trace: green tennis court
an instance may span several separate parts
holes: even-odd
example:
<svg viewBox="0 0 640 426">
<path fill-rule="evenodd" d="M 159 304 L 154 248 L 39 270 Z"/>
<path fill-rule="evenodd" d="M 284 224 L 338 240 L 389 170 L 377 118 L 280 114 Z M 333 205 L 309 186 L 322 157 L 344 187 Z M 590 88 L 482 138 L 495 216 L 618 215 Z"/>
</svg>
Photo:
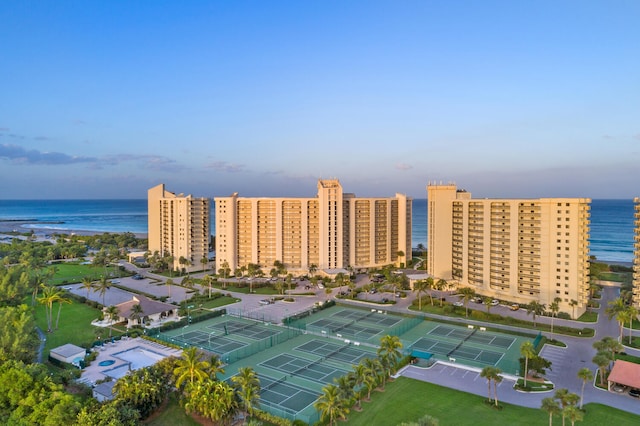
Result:
<svg viewBox="0 0 640 426">
<path fill-rule="evenodd" d="M 225 335 L 232 334 L 236 334 L 241 335 L 253 340 L 259 340 L 267 338 L 277 334 L 281 332 L 281 330 L 273 327 L 269 328 L 268 327 L 256 322 L 252 322 L 248 323 L 234 320 L 227 320 L 222 322 L 208 325 L 206 328 L 212 330 L 217 330 L 224 333 Z"/>
<path fill-rule="evenodd" d="M 527 340 L 521 337 L 486 331 L 484 327 L 470 326 L 465 327 L 439 323 L 434 321 L 427 323 L 428 330 L 410 345 L 411 350 L 418 356 L 437 355 L 441 359 L 453 362 L 460 362 L 480 367 L 490 365 L 500 367 L 503 371 L 517 373 L 518 369 L 519 346 L 516 342 Z"/>
<path fill-rule="evenodd" d="M 312 361 L 287 354 L 281 354 L 260 363 L 259 365 L 279 371 L 314 381 L 323 385 L 327 383 L 331 383 L 334 379 L 345 375 L 348 371 L 343 369 L 321 364 L 322 359 Z"/>
<path fill-rule="evenodd" d="M 260 405 L 275 406 L 274 408 L 282 410 L 294 416 L 314 403 L 318 396 L 318 392 L 311 392 L 302 387 L 292 383 L 287 383 L 287 376 L 277 379 L 266 375 L 260 374 L 258 376 L 261 385 L 260 396 Z"/>
<path fill-rule="evenodd" d="M 363 359 L 372 356 L 370 352 L 365 351 L 358 349 L 355 345 L 345 344 L 340 344 L 335 341 L 336 340 L 330 341 L 316 339 L 294 348 L 297 350 L 314 354 L 323 357 L 323 359 L 334 359 L 344 363 L 355 364 L 359 363 Z"/>
</svg>

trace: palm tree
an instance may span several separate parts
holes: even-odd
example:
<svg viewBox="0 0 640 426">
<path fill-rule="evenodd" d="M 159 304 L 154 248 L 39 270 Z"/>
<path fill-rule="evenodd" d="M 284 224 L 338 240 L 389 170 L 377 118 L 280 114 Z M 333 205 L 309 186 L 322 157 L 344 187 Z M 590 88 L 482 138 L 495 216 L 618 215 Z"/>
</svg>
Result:
<svg viewBox="0 0 640 426">
<path fill-rule="evenodd" d="M 562 299 L 558 297 L 556 297 L 553 302 L 549 305 L 549 308 L 551 312 L 551 335 L 553 338 L 553 332 L 554 318 L 558 313 L 560 308 L 559 303 L 560 303 Z"/>
<path fill-rule="evenodd" d="M 314 276 L 317 271 L 318 268 L 317 265 L 312 263 L 308 267 L 308 269 L 310 277 Z"/>
<path fill-rule="evenodd" d="M 207 256 L 203 256 L 200 260 L 201 265 L 202 263 L 203 269 L 203 273 L 206 270 L 209 262 L 209 260 Z"/>
<path fill-rule="evenodd" d="M 465 316 L 468 317 L 468 303 L 475 295 L 475 290 L 469 287 L 464 287 L 459 290 L 459 293 L 462 295 L 463 301 L 465 308 Z"/>
<path fill-rule="evenodd" d="M 567 407 L 576 405 L 580 397 L 576 394 L 569 392 L 568 389 L 562 388 L 564 389 L 558 389 L 555 393 L 554 398 L 559 402 L 562 409 L 562 422 L 563 426 L 565 425 L 565 417 L 567 413 Z"/>
<path fill-rule="evenodd" d="M 608 367 L 611 361 L 611 356 L 609 352 L 601 351 L 596 354 L 592 360 L 593 363 L 597 365 L 600 375 L 600 380 L 599 382 L 601 386 L 604 386 L 604 376 L 606 368 Z"/>
<path fill-rule="evenodd" d="M 576 421 L 582 421 L 584 417 L 584 413 L 574 405 L 569 405 L 563 410 L 562 414 L 564 420 L 564 417 L 568 417 L 571 421 L 572 426 L 574 426 Z"/>
<path fill-rule="evenodd" d="M 526 305 L 527 315 L 532 314 L 533 319 L 533 323 L 534 329 L 536 326 L 536 317 L 544 312 L 546 308 L 545 305 L 540 303 L 536 301 L 533 301 Z"/>
<path fill-rule="evenodd" d="M 95 291 L 99 292 L 99 293 L 102 297 L 102 301 L 103 301 L 102 305 L 105 306 L 105 296 L 106 292 L 110 289 L 111 285 L 111 284 L 107 278 L 103 276 L 98 282 L 97 286 L 95 287 Z"/>
<path fill-rule="evenodd" d="M 443 297 L 442 293 L 448 286 L 449 285 L 447 281 L 443 279 L 439 279 L 435 284 L 435 288 L 437 289 L 440 294 L 440 306 L 444 305 L 443 304 Z"/>
<path fill-rule="evenodd" d="M 380 339 L 380 346 L 377 351 L 378 356 L 384 359 L 388 360 L 391 372 L 391 374 L 395 374 L 395 373 L 399 359 L 402 355 L 400 350 L 402 349 L 403 345 L 398 336 L 386 335 Z"/>
<path fill-rule="evenodd" d="M 350 410 L 346 407 L 345 407 L 340 399 L 340 392 L 338 387 L 332 384 L 330 384 L 322 388 L 322 393 L 318 400 L 314 403 L 314 407 L 320 412 L 321 418 L 324 422 L 327 418 L 329 421 L 329 425 L 333 426 L 336 420 L 345 416 Z"/>
<path fill-rule="evenodd" d="M 207 286 L 208 286 L 208 297 L 211 298 L 211 288 L 213 281 L 213 277 L 210 275 L 205 275 L 202 280 L 202 283 Z"/>
<path fill-rule="evenodd" d="M 217 374 L 224 374 L 225 372 L 224 368 L 224 364 L 217 355 L 212 355 L 209 362 L 210 365 L 207 373 L 213 380 L 217 380 Z"/>
<path fill-rule="evenodd" d="M 82 288 L 87 290 L 87 294 L 86 298 L 88 299 L 89 297 L 89 293 L 92 289 L 93 291 L 94 285 L 92 279 L 89 277 L 84 277 L 82 280 Z"/>
<path fill-rule="evenodd" d="M 615 361 L 616 355 L 624 350 L 623 345 L 615 339 L 609 336 L 607 336 L 602 339 L 593 343 L 593 347 L 598 351 L 604 351 L 610 353 L 610 359 Z"/>
<path fill-rule="evenodd" d="M 105 309 L 105 313 L 107 317 L 111 323 L 109 326 L 109 339 L 110 337 L 111 339 L 113 322 L 119 318 L 119 311 L 117 307 L 113 305 L 112 305 Z"/>
<path fill-rule="evenodd" d="M 560 414 L 560 407 L 556 400 L 551 397 L 546 397 L 542 401 L 541 409 L 545 411 L 549 414 L 549 426 L 552 426 L 552 419 L 554 414 Z"/>
<path fill-rule="evenodd" d="M 39 303 L 45 306 L 45 311 L 47 322 L 48 332 L 52 332 L 52 306 L 57 300 L 60 296 L 60 294 L 56 287 L 48 286 L 41 284 L 42 294 L 37 299 Z"/>
<path fill-rule="evenodd" d="M 58 310 L 55 328 L 57 331 L 58 327 L 61 310 L 63 304 L 72 304 L 71 300 L 65 297 L 60 293 L 56 300 L 58 304 Z"/>
<path fill-rule="evenodd" d="M 493 366 L 487 366 L 482 369 L 482 370 L 480 374 L 480 377 L 487 379 L 488 389 L 488 401 L 490 402 L 492 401 L 491 394 L 491 384 L 493 380 L 495 367 Z"/>
<path fill-rule="evenodd" d="M 427 291 L 429 287 L 427 280 L 419 280 L 415 282 L 414 283 L 413 288 L 413 292 L 417 293 L 418 297 L 419 305 L 419 310 L 421 310 L 421 295 Z"/>
<path fill-rule="evenodd" d="M 201 356 L 196 347 L 191 347 L 184 350 L 181 358 L 176 361 L 177 366 L 174 370 L 174 375 L 176 378 L 176 387 L 180 388 L 183 383 L 188 379 L 190 384 L 197 382 L 203 381 L 209 377 L 207 372 L 211 365 L 206 361 L 201 360 Z"/>
<path fill-rule="evenodd" d="M 354 379 L 353 375 L 349 374 L 344 375 L 339 377 L 334 378 L 334 384 L 338 387 L 340 394 L 340 400 L 342 400 L 345 405 L 351 405 L 352 402 L 355 395 L 354 388 Z"/>
<path fill-rule="evenodd" d="M 528 386 L 527 385 L 528 367 L 528 363 L 529 359 L 536 355 L 535 349 L 532 342 L 527 340 L 521 345 L 520 350 L 521 356 L 525 357 L 525 361 L 524 382 L 524 387 Z"/>
<path fill-rule="evenodd" d="M 503 372 L 500 369 L 496 367 L 494 373 L 493 381 L 494 385 L 495 406 L 498 407 L 497 385 L 502 382 L 503 378 L 500 374 Z"/>
<path fill-rule="evenodd" d="M 367 371 L 366 367 L 362 364 L 358 364 L 353 366 L 353 372 L 352 370 L 353 379 L 353 383 L 354 389 L 358 389 L 364 384 L 365 378 Z M 356 396 L 356 401 L 358 408 L 360 408 L 361 402 L 362 393 L 357 391 Z"/>
<path fill-rule="evenodd" d="M 257 408 L 259 399 L 260 389 L 260 382 L 256 373 L 251 367 L 243 367 L 238 370 L 238 374 L 232 377 L 231 380 L 241 401 L 246 413 L 250 416 L 253 416 L 254 409 Z"/>
<path fill-rule="evenodd" d="M 491 302 L 493 301 L 492 297 L 486 296 L 484 297 L 483 298 L 483 303 L 485 304 L 487 312 L 488 315 L 492 306 Z"/>
<path fill-rule="evenodd" d="M 572 299 L 569 303 L 569 307 L 570 305 L 572 308 L 572 313 L 573 311 L 572 318 L 575 319 L 576 317 L 575 312 L 575 308 L 578 304 L 578 301 Z"/>
<path fill-rule="evenodd" d="M 166 280 L 165 285 L 169 286 L 168 287 L 168 297 L 171 298 L 171 286 L 175 284 L 173 280 L 170 278 Z"/>
<path fill-rule="evenodd" d="M 363 360 L 363 364 L 366 370 L 366 374 L 364 384 L 367 390 L 367 400 L 369 400 L 371 391 L 380 383 L 381 370 L 383 369 L 380 360 L 371 358 L 366 358 Z"/>
<path fill-rule="evenodd" d="M 628 317 L 627 318 L 629 321 L 629 345 L 631 345 L 632 341 L 633 321 L 640 313 L 640 311 L 634 305 L 630 305 L 628 306 L 627 307 L 627 313 Z"/>
<path fill-rule="evenodd" d="M 580 408 L 581 410 L 583 405 L 584 389 L 587 382 L 593 380 L 593 375 L 590 369 L 585 367 L 585 368 L 580 369 L 577 374 L 578 378 L 579 378 L 583 381 L 581 390 L 580 403 Z"/>
<path fill-rule="evenodd" d="M 137 303 L 132 306 L 129 318 L 138 324 L 139 324 L 143 314 L 143 309 L 140 304 L 141 303 Z"/>
<path fill-rule="evenodd" d="M 605 312 L 610 320 L 615 317 L 616 321 L 618 322 L 619 328 L 619 334 L 618 341 L 621 342 L 623 335 L 623 328 L 628 316 L 627 306 L 622 298 L 618 297 L 608 303 L 608 307 L 606 308 Z"/>
</svg>

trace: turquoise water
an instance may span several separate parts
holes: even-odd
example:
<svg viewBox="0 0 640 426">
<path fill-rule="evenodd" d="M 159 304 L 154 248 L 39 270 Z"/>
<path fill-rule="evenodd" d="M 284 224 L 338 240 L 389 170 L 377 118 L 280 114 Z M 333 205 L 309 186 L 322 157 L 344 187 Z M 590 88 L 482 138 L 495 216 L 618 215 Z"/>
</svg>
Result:
<svg viewBox="0 0 640 426">
<path fill-rule="evenodd" d="M 73 230 L 79 230 L 103 232 L 122 232 L 147 233 L 147 201 L 143 199 L 135 200 L 0 200 L 0 221 L 14 220 L 19 230 L 44 229 L 61 232 Z M 633 235 L 634 207 L 632 199 L 626 200 L 593 200 L 591 207 L 591 225 L 590 244 L 591 254 L 602 260 L 622 262 L 631 262 L 633 258 Z M 412 246 L 416 247 L 420 244 L 427 245 L 427 199 L 413 199 Z M 211 227 L 215 235 L 215 219 L 212 214 Z"/>
</svg>

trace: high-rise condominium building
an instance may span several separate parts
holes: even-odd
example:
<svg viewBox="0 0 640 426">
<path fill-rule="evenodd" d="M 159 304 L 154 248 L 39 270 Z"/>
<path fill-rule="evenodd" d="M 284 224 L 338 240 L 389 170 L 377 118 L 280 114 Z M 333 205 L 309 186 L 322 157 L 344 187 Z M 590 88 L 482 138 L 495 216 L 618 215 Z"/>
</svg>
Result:
<svg viewBox="0 0 640 426">
<path fill-rule="evenodd" d="M 153 253 L 157 252 L 162 256 L 169 255 L 173 257 L 173 268 L 190 270 L 203 269 L 202 259 L 208 259 L 210 232 L 210 198 L 195 198 L 190 195 L 176 194 L 165 190 L 164 184 L 160 184 L 148 190 L 148 233 L 149 251 Z"/>
<path fill-rule="evenodd" d="M 436 277 L 457 282 L 460 287 L 471 287 L 479 294 L 524 304 L 536 301 L 548 306 L 559 298 L 560 311 L 568 313 L 574 317 L 581 315 L 587 308 L 589 281 L 589 255 L 588 238 L 589 234 L 590 199 L 576 198 L 509 199 L 473 199 L 469 193 L 451 184 L 429 184 L 427 188 L 428 196 L 428 271 Z"/>
<path fill-rule="evenodd" d="M 635 210 L 635 215 L 634 227 L 635 231 L 634 240 L 634 260 L 633 271 L 634 269 L 633 278 L 633 305 L 640 310 L 640 198 L 634 198 Z"/>
<path fill-rule="evenodd" d="M 314 266 L 319 270 L 327 270 L 351 267 L 363 268 L 405 263 L 411 259 L 411 231 L 412 199 L 400 194 L 392 198 L 356 198 L 354 194 L 344 193 L 341 185 L 337 179 L 318 181 L 316 198 L 242 198 L 236 193 L 228 197 L 215 197 L 216 233 L 216 263 L 218 268 L 227 263 L 232 271 L 250 264 L 255 264 L 268 271 L 276 261 L 281 261 L 289 271 L 307 271 Z"/>
</svg>

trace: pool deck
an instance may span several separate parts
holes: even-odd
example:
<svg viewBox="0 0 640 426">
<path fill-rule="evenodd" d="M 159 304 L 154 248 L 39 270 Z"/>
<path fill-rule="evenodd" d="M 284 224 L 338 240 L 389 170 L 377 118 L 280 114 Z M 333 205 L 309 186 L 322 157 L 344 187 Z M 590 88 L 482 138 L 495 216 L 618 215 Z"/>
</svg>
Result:
<svg viewBox="0 0 640 426">
<path fill-rule="evenodd" d="M 115 359 L 113 355 L 117 353 L 138 347 L 163 355 L 167 357 L 173 356 L 180 357 L 182 350 L 172 348 L 140 338 L 124 338 L 113 343 L 108 343 L 101 347 L 94 348 L 98 353 L 98 357 L 91 364 L 82 371 L 80 381 L 92 386 L 99 380 L 104 380 L 107 376 L 102 372 L 111 369 L 120 364 L 125 362 L 121 361 L 109 366 L 100 366 L 99 363 L 106 360 Z"/>
</svg>

